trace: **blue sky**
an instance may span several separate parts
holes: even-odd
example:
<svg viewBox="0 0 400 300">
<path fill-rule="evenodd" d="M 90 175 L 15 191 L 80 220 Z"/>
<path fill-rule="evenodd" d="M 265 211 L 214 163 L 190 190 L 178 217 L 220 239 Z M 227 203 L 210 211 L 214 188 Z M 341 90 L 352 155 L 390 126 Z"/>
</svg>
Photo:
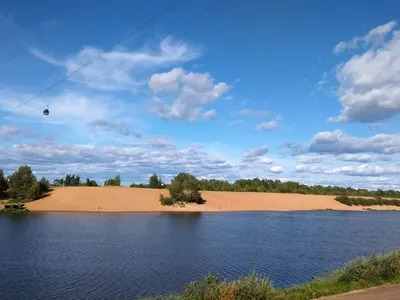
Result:
<svg viewBox="0 0 400 300">
<path fill-rule="evenodd" d="M 400 189 L 398 162 L 400 150 L 399 120 L 400 104 L 400 30 L 396 13 L 400 5 L 395 1 L 366 1 L 351 8 L 346 1 L 254 1 L 226 0 L 193 22 L 177 30 L 183 24 L 216 2 L 187 0 L 176 9 L 123 42 L 60 84 L 20 108 L 0 119 L 0 162 L 7 175 L 20 164 L 29 163 L 39 177 L 43 175 L 51 179 L 70 173 L 76 173 L 102 181 L 119 173 L 126 184 L 145 181 L 153 171 L 167 181 L 178 172 L 185 171 L 202 178 L 217 178 L 231 180 L 257 177 L 299 181 L 303 183 L 393 189 Z M 6 1 L 0 3 L 0 115 L 14 108 L 95 57 L 170 5 L 173 1 L 76 1 L 61 2 L 47 1 Z M 50 116 L 44 117 L 41 112 L 50 104 Z"/>
</svg>

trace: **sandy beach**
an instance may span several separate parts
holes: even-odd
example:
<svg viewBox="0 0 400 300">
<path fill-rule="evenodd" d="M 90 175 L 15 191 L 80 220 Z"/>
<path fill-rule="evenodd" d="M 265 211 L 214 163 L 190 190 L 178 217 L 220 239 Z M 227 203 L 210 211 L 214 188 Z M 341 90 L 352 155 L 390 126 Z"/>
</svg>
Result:
<svg viewBox="0 0 400 300">
<path fill-rule="evenodd" d="M 352 210 L 361 211 L 365 208 L 356 206 L 350 207 L 342 204 L 334 200 L 334 196 L 289 194 L 273 193 L 229 192 L 222 192 L 202 191 L 202 195 L 206 202 L 204 205 L 188 204 L 183 207 L 171 207 L 159 205 L 159 194 L 169 195 L 167 190 L 131 188 L 125 187 L 60 187 L 54 189 L 49 195 L 42 199 L 27 203 L 27 208 L 32 211 L 63 212 L 214 212 L 245 211 L 291 211 L 327 209 L 342 210 Z M 398 207 L 386 206 L 373 206 L 372 209 L 383 210 L 399 209 Z"/>
</svg>

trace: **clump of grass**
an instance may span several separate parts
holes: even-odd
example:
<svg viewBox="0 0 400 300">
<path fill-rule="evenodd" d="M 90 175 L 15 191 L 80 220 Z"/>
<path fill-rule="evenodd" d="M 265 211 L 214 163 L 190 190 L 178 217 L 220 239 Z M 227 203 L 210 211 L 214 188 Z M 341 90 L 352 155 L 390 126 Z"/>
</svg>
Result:
<svg viewBox="0 0 400 300">
<path fill-rule="evenodd" d="M 145 298 L 155 300 L 212 300 L 216 299 L 227 300 L 245 300 L 249 299 L 256 300 L 307 300 L 325 296 L 338 294 L 379 285 L 386 283 L 400 283 L 400 249 L 383 255 L 374 255 L 367 258 L 360 258 L 352 261 L 325 277 L 313 279 L 312 281 L 302 285 L 295 286 L 285 289 L 275 289 L 272 284 L 269 278 L 260 274 L 254 272 L 249 275 L 230 282 L 223 280 L 219 277 L 211 274 L 207 275 L 205 279 L 201 281 L 194 281 L 187 285 L 183 294 L 179 295 L 159 296 L 155 298 Z"/>
<path fill-rule="evenodd" d="M 378 205 L 383 206 L 381 205 L 392 206 L 400 206 L 400 200 L 396 199 L 382 199 L 381 197 L 371 198 L 353 197 L 343 196 L 339 196 L 335 198 L 335 200 L 343 204 L 350 206 L 369 206 Z"/>
</svg>

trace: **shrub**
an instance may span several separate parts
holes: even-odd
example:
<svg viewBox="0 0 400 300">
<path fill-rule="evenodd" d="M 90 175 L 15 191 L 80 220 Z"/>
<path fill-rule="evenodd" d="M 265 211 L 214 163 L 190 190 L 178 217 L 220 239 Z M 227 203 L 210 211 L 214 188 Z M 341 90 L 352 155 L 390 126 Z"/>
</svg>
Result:
<svg viewBox="0 0 400 300">
<path fill-rule="evenodd" d="M 165 197 L 164 195 L 160 194 L 160 201 L 161 205 L 166 206 L 170 206 L 175 204 L 175 201 L 170 197 Z"/>
<path fill-rule="evenodd" d="M 198 183 L 197 179 L 193 175 L 186 173 L 179 173 L 173 180 L 169 186 L 168 189 L 170 193 L 172 199 L 173 199 L 177 202 L 196 203 L 200 204 L 204 203 L 199 190 Z"/>
</svg>

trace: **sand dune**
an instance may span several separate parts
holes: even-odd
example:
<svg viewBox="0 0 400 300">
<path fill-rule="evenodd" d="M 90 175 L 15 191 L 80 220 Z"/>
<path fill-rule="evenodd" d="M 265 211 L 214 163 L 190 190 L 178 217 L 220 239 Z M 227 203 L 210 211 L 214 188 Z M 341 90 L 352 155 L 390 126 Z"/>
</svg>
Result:
<svg viewBox="0 0 400 300">
<path fill-rule="evenodd" d="M 159 205 L 159 194 L 169 195 L 167 190 L 145 189 L 121 187 L 61 187 L 55 189 L 47 197 L 27 204 L 26 206 L 32 211 L 50 211 L 55 212 L 60 211 L 83 212 L 164 212 L 164 211 L 197 212 L 240 211 L 284 211 L 303 210 L 324 209 L 347 210 L 363 210 L 363 207 L 350 207 L 342 204 L 334 200 L 334 196 L 327 196 L 269 193 L 219 192 L 203 191 L 202 196 L 207 201 L 204 205 L 189 204 L 184 207 L 171 207 Z M 380 210 L 396 209 L 396 207 L 383 206 L 371 207 Z"/>
</svg>

